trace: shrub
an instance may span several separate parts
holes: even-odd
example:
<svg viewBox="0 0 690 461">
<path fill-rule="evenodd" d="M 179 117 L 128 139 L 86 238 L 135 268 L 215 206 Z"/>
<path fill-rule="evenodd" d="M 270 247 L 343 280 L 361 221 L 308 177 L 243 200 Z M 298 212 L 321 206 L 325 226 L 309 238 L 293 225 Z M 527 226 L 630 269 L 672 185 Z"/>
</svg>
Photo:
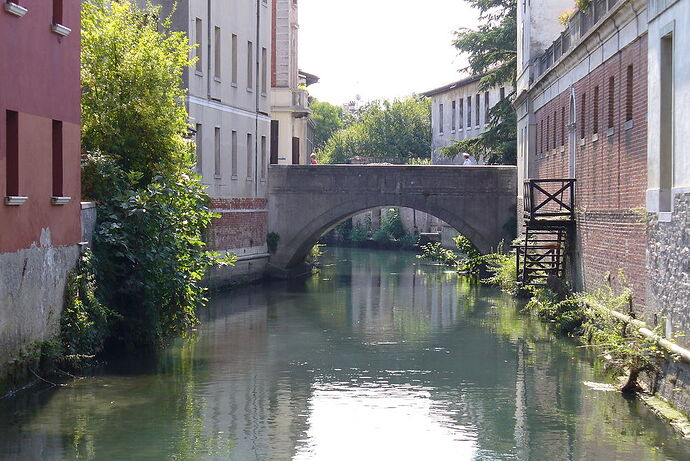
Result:
<svg viewBox="0 0 690 461">
<path fill-rule="evenodd" d="M 86 250 L 81 256 L 77 265 L 68 278 L 65 291 L 65 305 L 61 315 L 61 327 L 60 338 L 64 357 L 72 366 L 77 366 L 95 357 L 102 349 L 109 332 L 109 322 L 114 314 L 100 303 L 96 295 L 96 279 L 94 271 L 93 256 L 91 250 Z"/>
<path fill-rule="evenodd" d="M 272 232 L 268 234 L 266 240 L 268 249 L 270 253 L 274 253 L 277 249 L 280 238 L 279 234 L 275 233 L 276 232 Z"/>
<path fill-rule="evenodd" d="M 484 257 L 487 269 L 491 276 L 484 280 L 485 283 L 496 285 L 508 293 L 514 294 L 518 294 L 517 277 L 517 266 L 514 254 L 492 253 Z"/>
<path fill-rule="evenodd" d="M 460 258 L 454 251 L 443 248 L 440 242 L 433 242 L 421 246 L 422 253 L 416 257 L 417 258 L 441 263 L 453 267 L 457 267 L 460 263 Z"/>
<path fill-rule="evenodd" d="M 485 259 L 468 238 L 460 234 L 456 236 L 453 240 L 459 250 L 463 256 L 461 260 L 460 269 L 461 270 L 473 275 L 478 275 L 485 263 Z"/>
</svg>

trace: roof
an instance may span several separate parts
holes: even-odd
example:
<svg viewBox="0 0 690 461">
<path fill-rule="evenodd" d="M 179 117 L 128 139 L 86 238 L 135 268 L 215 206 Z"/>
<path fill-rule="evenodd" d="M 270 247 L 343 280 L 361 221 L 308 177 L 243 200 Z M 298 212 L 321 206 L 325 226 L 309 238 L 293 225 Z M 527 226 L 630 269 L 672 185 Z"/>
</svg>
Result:
<svg viewBox="0 0 690 461">
<path fill-rule="evenodd" d="M 428 97 L 444 93 L 469 84 L 474 83 L 480 80 L 485 74 L 471 76 L 466 78 L 443 86 L 426 92 L 421 93 L 421 95 Z"/>
<path fill-rule="evenodd" d="M 319 82 L 320 78 L 316 75 L 299 70 L 299 75 L 305 78 L 306 80 L 306 85 L 308 86 Z"/>
</svg>

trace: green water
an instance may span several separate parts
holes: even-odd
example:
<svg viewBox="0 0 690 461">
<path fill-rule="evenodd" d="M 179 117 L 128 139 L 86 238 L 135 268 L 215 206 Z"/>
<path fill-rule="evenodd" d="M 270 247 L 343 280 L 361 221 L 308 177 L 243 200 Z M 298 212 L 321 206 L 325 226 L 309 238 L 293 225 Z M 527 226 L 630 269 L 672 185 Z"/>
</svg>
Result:
<svg viewBox="0 0 690 461">
<path fill-rule="evenodd" d="M 418 460 L 690 460 L 690 447 L 636 400 L 625 400 L 619 393 L 596 390 L 583 383 L 601 381 L 584 350 L 550 333 L 542 324 L 518 312 L 514 300 L 494 289 L 476 286 L 437 266 L 419 265 L 412 254 L 366 250 L 328 249 L 321 273 L 303 282 L 257 285 L 214 296 L 198 330 L 188 339 L 176 341 L 158 357 L 132 357 L 92 377 L 69 380 L 60 388 L 39 387 L 0 402 L 0 460 L 256 460 L 385 461 Z"/>
</svg>

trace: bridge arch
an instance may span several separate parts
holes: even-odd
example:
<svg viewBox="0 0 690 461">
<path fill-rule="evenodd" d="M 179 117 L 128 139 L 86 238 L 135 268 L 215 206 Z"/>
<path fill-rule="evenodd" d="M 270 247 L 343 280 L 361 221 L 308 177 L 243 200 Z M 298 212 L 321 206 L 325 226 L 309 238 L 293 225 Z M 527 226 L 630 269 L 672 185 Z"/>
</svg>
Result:
<svg viewBox="0 0 690 461">
<path fill-rule="evenodd" d="M 286 166 L 271 165 L 269 172 L 269 231 L 277 233 L 280 237 L 277 251 L 271 257 L 270 265 L 277 271 L 299 271 L 309 250 L 325 233 L 353 215 L 373 208 L 390 206 L 411 208 L 439 218 L 465 236 L 483 253 L 488 252 L 504 239 L 510 239 L 514 233 L 509 227 L 516 214 L 516 168 L 509 166 L 382 166 L 352 165 Z"/>
</svg>

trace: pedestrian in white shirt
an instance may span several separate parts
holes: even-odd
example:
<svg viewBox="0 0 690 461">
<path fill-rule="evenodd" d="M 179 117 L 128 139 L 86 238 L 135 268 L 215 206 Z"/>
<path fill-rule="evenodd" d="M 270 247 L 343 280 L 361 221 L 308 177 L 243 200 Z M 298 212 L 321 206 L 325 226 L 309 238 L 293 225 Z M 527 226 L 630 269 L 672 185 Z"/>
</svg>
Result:
<svg viewBox="0 0 690 461">
<path fill-rule="evenodd" d="M 469 153 L 465 152 L 464 154 L 463 152 L 464 161 L 462 164 L 463 166 L 476 165 L 476 162 L 471 159 Z"/>
</svg>

